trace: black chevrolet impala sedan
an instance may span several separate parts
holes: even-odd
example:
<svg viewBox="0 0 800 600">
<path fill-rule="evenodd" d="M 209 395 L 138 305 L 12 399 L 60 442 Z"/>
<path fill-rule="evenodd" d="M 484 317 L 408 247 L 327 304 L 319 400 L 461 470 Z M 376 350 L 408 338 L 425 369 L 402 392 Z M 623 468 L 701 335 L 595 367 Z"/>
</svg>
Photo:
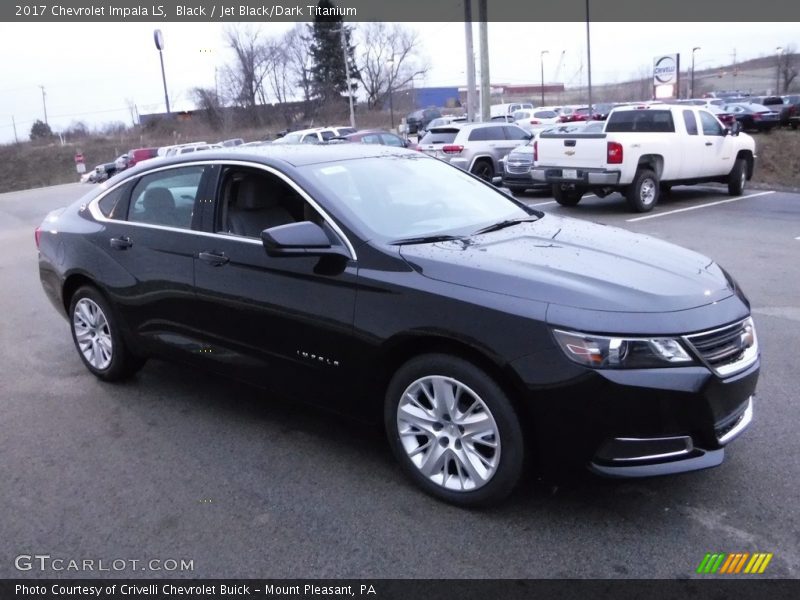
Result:
<svg viewBox="0 0 800 600">
<path fill-rule="evenodd" d="M 151 357 L 176 359 L 258 384 L 276 394 L 384 423 L 390 445 L 406 474 L 428 493 L 467 507 L 492 503 L 508 495 L 527 470 L 558 474 L 575 466 L 613 477 L 637 477 L 683 472 L 721 464 L 725 445 L 749 426 L 759 366 L 758 344 L 748 302 L 735 280 L 709 258 L 655 239 L 621 230 L 537 212 L 469 174 L 417 152 L 374 146 L 345 145 L 329 147 L 265 147 L 211 151 L 185 157 L 150 161 L 114 177 L 72 205 L 51 213 L 36 231 L 41 282 L 52 303 L 68 320 L 78 355 L 90 372 L 108 382 L 130 377 Z"/>
</svg>

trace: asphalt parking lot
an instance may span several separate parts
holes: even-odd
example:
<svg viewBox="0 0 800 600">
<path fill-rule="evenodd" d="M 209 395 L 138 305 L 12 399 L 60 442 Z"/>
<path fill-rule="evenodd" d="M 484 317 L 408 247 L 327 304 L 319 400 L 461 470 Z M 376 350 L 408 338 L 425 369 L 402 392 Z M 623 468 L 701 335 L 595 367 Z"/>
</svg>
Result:
<svg viewBox="0 0 800 600">
<path fill-rule="evenodd" d="M 0 417 L 0 577 L 99 576 L 458 578 L 596 577 L 691 578 L 706 552 L 774 552 L 766 577 L 800 577 L 798 403 L 800 320 L 800 195 L 756 190 L 734 199 L 715 187 L 677 188 L 646 216 L 630 213 L 621 197 L 585 198 L 577 208 L 563 209 L 547 195 L 531 193 L 520 196 L 526 203 L 549 212 L 583 218 L 652 235 L 703 252 L 734 274 L 751 299 L 762 349 L 762 368 L 753 427 L 729 448 L 724 465 L 709 471 L 635 482 L 615 482 L 588 477 L 555 487 L 531 479 L 501 508 L 465 512 L 431 499 L 404 480 L 379 432 L 287 402 L 274 402 L 257 389 L 154 360 L 132 381 L 121 385 L 102 384 L 86 371 L 73 348 L 67 322 L 52 309 L 39 285 L 33 231 L 48 211 L 76 198 L 90 188 L 73 184 L 0 195 L 0 380 L 3 384 Z M 41 572 L 15 569 L 17 555 L 39 553 L 70 560 L 192 560 L 193 571 Z"/>
</svg>

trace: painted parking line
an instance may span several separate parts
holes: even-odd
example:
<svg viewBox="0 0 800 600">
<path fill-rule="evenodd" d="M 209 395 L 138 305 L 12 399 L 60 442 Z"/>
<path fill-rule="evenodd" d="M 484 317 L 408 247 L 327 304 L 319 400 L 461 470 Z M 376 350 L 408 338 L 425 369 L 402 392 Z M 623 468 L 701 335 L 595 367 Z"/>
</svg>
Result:
<svg viewBox="0 0 800 600">
<path fill-rule="evenodd" d="M 553 200 L 551 201 L 547 201 L 534 204 L 530 204 L 529 206 L 534 206 L 532 207 L 547 205 L 557 203 L 555 202 L 557 201 Z M 592 194 L 587 195 L 583 196 L 584 200 L 586 198 L 596 197 L 596 195 Z"/>
<path fill-rule="evenodd" d="M 667 211 L 662 213 L 654 214 L 628 219 L 625 221 L 629 222 L 633 222 L 656 218 L 674 214 L 708 207 L 737 201 L 750 198 L 767 195 L 774 194 L 774 191 L 767 191 L 746 195 L 708 203 Z"/>
</svg>

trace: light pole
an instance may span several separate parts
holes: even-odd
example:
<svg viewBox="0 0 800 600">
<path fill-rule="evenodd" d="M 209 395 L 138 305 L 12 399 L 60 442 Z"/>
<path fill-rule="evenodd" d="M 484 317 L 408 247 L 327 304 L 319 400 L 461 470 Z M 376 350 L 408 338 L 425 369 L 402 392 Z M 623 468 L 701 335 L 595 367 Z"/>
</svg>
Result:
<svg viewBox="0 0 800 600">
<path fill-rule="evenodd" d="M 388 89 L 390 110 L 391 128 L 393 131 L 394 127 L 394 117 L 393 108 L 392 87 L 393 73 L 394 57 L 392 56 L 385 62 L 389 68 L 388 81 Z"/>
<path fill-rule="evenodd" d="M 781 55 L 783 51 L 783 47 L 776 47 L 777 56 L 776 75 L 776 92 L 775 90 L 776 95 L 780 93 L 780 77 L 781 59 Z"/>
<path fill-rule="evenodd" d="M 690 98 L 695 98 L 695 89 L 694 85 L 695 77 L 695 52 L 701 49 L 701 47 L 693 47 L 692 52 L 692 57 L 691 80 L 691 87 Z"/>
<path fill-rule="evenodd" d="M 548 50 L 542 50 L 540 53 L 540 59 L 541 81 L 541 106 L 545 105 L 544 81 L 543 55 L 550 53 Z"/>
<path fill-rule="evenodd" d="M 165 98 L 166 110 L 168 115 L 171 114 L 169 99 L 168 95 L 162 51 L 164 47 L 164 42 L 163 35 L 160 29 L 154 29 L 154 41 L 159 54 Z"/>
</svg>

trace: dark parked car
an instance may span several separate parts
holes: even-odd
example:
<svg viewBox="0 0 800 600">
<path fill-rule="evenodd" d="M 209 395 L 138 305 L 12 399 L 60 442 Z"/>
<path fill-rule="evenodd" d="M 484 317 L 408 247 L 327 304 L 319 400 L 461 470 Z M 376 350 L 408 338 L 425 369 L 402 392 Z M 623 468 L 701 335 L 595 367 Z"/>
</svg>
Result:
<svg viewBox="0 0 800 600">
<path fill-rule="evenodd" d="M 800 121 L 800 95 L 787 95 L 782 97 L 786 108 L 785 112 L 786 122 L 781 121 L 781 125 L 789 125 L 796 130 Z M 784 114 L 783 110 L 781 114 L 783 119 Z"/>
<path fill-rule="evenodd" d="M 752 103 L 738 103 L 725 105 L 722 109 L 727 113 L 732 114 L 736 120 L 740 123 L 744 131 L 750 131 L 769 132 L 780 124 L 779 117 L 779 113 L 765 106 Z"/>
<path fill-rule="evenodd" d="M 415 151 L 357 144 L 327 146 L 268 146 L 204 152 L 133 167 L 68 207 L 51 212 L 36 232 L 41 283 L 52 304 L 67 318 L 78 355 L 90 373 L 109 382 L 132 376 L 150 356 L 171 358 L 261 384 L 283 397 L 321 404 L 382 423 L 401 468 L 425 491 L 462 506 L 494 503 L 512 491 L 528 464 L 582 467 L 607 476 L 633 477 L 683 472 L 721 464 L 725 445 L 749 426 L 760 357 L 748 301 L 734 279 L 707 257 L 647 236 L 536 211 L 464 171 Z"/>
<path fill-rule="evenodd" d="M 406 117 L 407 133 L 412 134 L 418 133 L 426 129 L 429 122 L 434 119 L 442 116 L 439 110 L 435 108 L 429 108 L 427 109 L 415 111 L 411 113 Z"/>
<path fill-rule="evenodd" d="M 337 138 L 332 138 L 332 140 L 340 140 L 340 141 L 382 145 L 405 148 L 409 146 L 408 142 L 399 136 L 390 132 L 379 130 L 362 130 Z"/>
</svg>

